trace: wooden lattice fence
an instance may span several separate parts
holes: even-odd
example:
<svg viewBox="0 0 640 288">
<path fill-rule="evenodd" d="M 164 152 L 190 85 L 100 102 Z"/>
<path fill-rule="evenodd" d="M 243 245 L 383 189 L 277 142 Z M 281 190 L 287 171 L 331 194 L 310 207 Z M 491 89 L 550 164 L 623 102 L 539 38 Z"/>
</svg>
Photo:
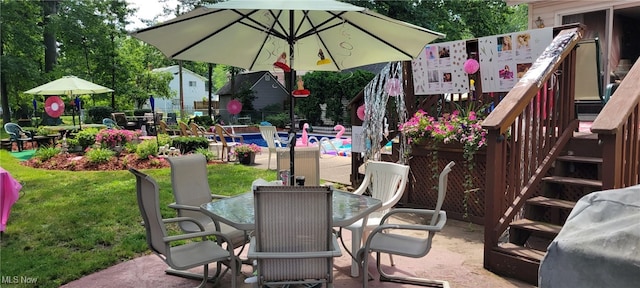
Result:
<svg viewBox="0 0 640 288">
<path fill-rule="evenodd" d="M 441 145 L 434 150 L 425 146 L 413 146 L 409 162 L 411 167 L 409 184 L 403 200 L 407 206 L 429 209 L 433 209 L 436 205 L 439 174 L 451 160 L 456 163 L 448 177 L 448 192 L 442 207 L 446 211 L 449 218 L 459 220 L 472 222 L 478 224 L 483 224 L 484 218 L 484 211 L 486 156 L 483 150 L 477 152 L 474 157 L 474 168 L 469 170 L 464 159 L 462 147 L 458 145 Z M 465 200 L 465 175 L 471 175 L 471 188 Z"/>
</svg>

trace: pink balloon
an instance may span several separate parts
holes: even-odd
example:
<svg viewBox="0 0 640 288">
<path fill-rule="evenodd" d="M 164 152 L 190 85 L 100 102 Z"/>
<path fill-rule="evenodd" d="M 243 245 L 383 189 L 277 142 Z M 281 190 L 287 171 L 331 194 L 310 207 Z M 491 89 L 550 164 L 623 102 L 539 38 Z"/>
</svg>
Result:
<svg viewBox="0 0 640 288">
<path fill-rule="evenodd" d="M 357 117 L 362 121 L 364 121 L 365 117 L 365 108 L 364 104 L 362 105 L 360 105 L 357 109 Z"/>
<path fill-rule="evenodd" d="M 471 59 L 467 59 L 464 64 L 464 71 L 468 74 L 472 74 L 476 73 L 479 69 L 479 64 L 477 60 L 470 58 Z"/>
<path fill-rule="evenodd" d="M 400 80 L 396 78 L 389 78 L 386 83 L 386 87 L 387 93 L 391 96 L 395 97 L 401 95 L 402 91 L 402 86 Z"/>
<path fill-rule="evenodd" d="M 242 108 L 242 104 L 240 101 L 236 99 L 232 99 L 227 105 L 227 110 L 228 110 L 230 114 L 234 115 L 239 114 Z"/>
</svg>

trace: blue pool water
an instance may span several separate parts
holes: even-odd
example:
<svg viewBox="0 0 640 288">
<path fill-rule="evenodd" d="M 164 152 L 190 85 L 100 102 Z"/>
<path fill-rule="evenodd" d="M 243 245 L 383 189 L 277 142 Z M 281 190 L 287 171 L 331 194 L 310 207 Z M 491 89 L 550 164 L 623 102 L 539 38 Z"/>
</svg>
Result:
<svg viewBox="0 0 640 288">
<path fill-rule="evenodd" d="M 262 147 L 268 147 L 268 146 L 265 141 L 262 137 L 260 133 L 246 133 L 244 134 L 240 134 L 244 137 L 244 142 L 248 144 L 252 144 L 252 143 Z M 310 139 L 311 138 L 315 137 L 318 141 L 319 140 L 324 137 L 326 137 L 332 139 L 336 137 L 334 136 L 309 134 Z M 288 135 L 287 133 L 278 133 L 281 139 L 287 139 Z M 301 134 L 297 134 L 297 138 L 299 139 L 301 138 Z M 315 143 L 314 139 L 313 141 L 312 139 L 311 143 Z M 286 147 L 286 144 L 283 144 L 283 147 Z"/>
<path fill-rule="evenodd" d="M 350 156 L 351 152 L 351 144 L 339 144 L 340 140 L 335 140 L 335 135 L 320 135 L 308 134 L 311 139 L 316 138 L 310 142 L 314 144 L 317 142 L 314 140 L 319 140 L 323 138 L 327 138 L 332 141 L 333 146 L 332 146 L 326 142 L 323 142 L 323 146 L 321 150 L 323 154 L 327 154 L 343 156 Z M 240 134 L 244 137 L 244 142 L 248 144 L 255 144 L 262 147 L 268 147 L 265 140 L 262 137 L 260 133 L 247 133 L 245 134 Z M 390 153 L 391 147 L 392 142 L 390 140 L 384 148 Z M 282 139 L 286 139 L 288 134 L 286 133 L 279 133 L 279 135 Z M 301 134 L 297 134 L 297 139 L 301 138 Z M 283 147 L 286 147 L 286 144 L 283 144 Z"/>
</svg>

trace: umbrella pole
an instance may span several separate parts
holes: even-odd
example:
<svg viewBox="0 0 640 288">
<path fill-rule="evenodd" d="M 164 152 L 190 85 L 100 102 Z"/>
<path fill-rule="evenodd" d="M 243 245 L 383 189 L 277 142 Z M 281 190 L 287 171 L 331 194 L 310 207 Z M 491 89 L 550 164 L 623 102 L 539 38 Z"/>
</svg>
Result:
<svg viewBox="0 0 640 288">
<path fill-rule="evenodd" d="M 294 31 L 294 15 L 293 10 L 289 10 L 289 17 L 290 19 L 289 24 L 289 28 L 290 34 L 288 41 L 290 51 L 289 52 L 289 58 L 290 56 L 289 64 L 292 69 L 291 69 L 288 80 L 287 91 L 289 95 L 290 99 L 290 117 L 291 121 L 289 133 L 290 157 L 290 169 L 289 178 L 290 186 L 295 186 L 295 174 L 294 163 L 296 138 L 295 125 L 295 118 L 294 109 L 295 99 L 292 92 L 295 74 L 294 65 L 294 42 L 293 38 L 295 34 Z"/>
<path fill-rule="evenodd" d="M 292 89 L 293 80 L 295 76 L 295 71 L 291 70 L 290 74 L 287 80 L 287 88 L 289 93 L 290 101 L 290 120 L 289 141 L 288 145 L 290 146 L 290 166 L 289 181 L 290 186 L 295 186 L 295 174 L 294 163 L 296 138 L 295 123 L 295 116 L 294 109 L 295 99 L 291 93 Z"/>
</svg>

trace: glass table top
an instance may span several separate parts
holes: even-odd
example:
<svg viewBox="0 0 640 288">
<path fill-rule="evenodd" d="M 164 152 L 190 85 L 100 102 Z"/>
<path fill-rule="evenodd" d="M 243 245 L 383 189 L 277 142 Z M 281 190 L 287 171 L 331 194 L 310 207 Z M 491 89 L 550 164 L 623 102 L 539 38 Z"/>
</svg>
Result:
<svg viewBox="0 0 640 288">
<path fill-rule="evenodd" d="M 252 192 L 251 192 L 211 202 L 201 205 L 201 210 L 212 218 L 242 230 L 254 230 L 254 196 Z M 379 208 L 382 204 L 380 200 L 367 196 L 358 195 L 338 190 L 333 190 L 333 226 L 339 227 L 343 227 L 351 224 L 366 216 Z"/>
</svg>

